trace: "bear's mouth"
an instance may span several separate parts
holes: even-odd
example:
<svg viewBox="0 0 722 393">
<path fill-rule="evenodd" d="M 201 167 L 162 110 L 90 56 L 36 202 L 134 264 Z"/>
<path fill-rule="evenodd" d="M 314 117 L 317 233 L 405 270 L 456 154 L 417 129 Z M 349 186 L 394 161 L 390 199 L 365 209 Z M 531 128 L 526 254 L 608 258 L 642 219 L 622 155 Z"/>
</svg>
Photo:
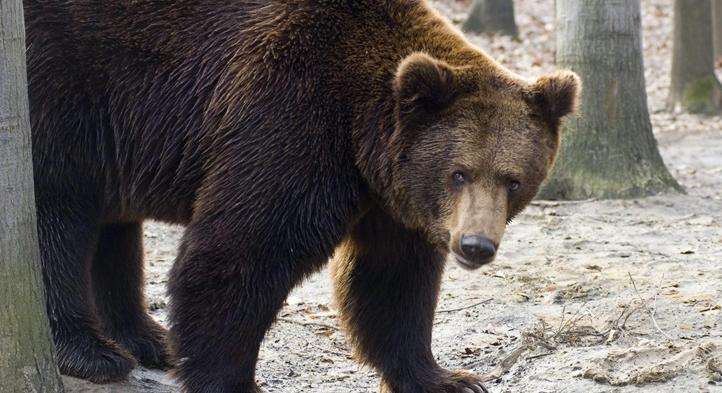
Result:
<svg viewBox="0 0 722 393">
<path fill-rule="evenodd" d="M 493 261 L 493 257 L 481 263 L 476 263 L 469 261 L 463 257 L 455 253 L 452 253 L 457 264 L 461 266 L 463 269 L 471 271 L 472 270 L 476 270 L 482 266 L 489 263 Z"/>
<path fill-rule="evenodd" d="M 455 253 L 452 254 L 454 254 L 454 258 L 461 268 L 465 270 L 475 270 L 481 267 L 481 264 L 477 264 L 467 260 L 467 259 Z"/>
</svg>

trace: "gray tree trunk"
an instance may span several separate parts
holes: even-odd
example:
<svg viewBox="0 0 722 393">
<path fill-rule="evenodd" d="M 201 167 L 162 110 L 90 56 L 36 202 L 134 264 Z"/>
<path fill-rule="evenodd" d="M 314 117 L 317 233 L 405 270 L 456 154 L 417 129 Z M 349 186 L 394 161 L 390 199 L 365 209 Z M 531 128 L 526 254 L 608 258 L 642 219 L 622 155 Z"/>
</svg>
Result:
<svg viewBox="0 0 722 393">
<path fill-rule="evenodd" d="M 0 393 L 17 393 L 32 392 L 53 393 L 62 392 L 63 388 L 56 366 L 45 309 L 43 290 L 39 268 L 39 253 L 36 227 L 30 132 L 28 112 L 23 11 L 21 0 L 0 0 Z"/>
<path fill-rule="evenodd" d="M 714 47 L 715 58 L 718 63 L 722 63 L 722 0 L 712 0 L 712 5 L 713 15 L 712 19 Z"/>
<path fill-rule="evenodd" d="M 680 108 L 691 113 L 702 113 L 713 114 L 722 111 L 722 88 L 714 72 L 714 52 L 712 38 L 712 32 L 711 1 L 689 0 L 674 0 L 674 34 L 672 68 L 670 90 L 667 101 L 667 110 L 674 110 Z"/>
<path fill-rule="evenodd" d="M 513 0 L 475 0 L 467 20 L 462 25 L 462 29 L 465 31 L 478 33 L 489 32 L 497 33 L 514 37 L 518 36 L 518 30 L 515 18 Z"/>
<path fill-rule="evenodd" d="M 642 55 L 640 5 L 639 0 L 610 1 L 606 0 L 556 0 L 557 30 L 557 61 L 560 66 L 578 72 L 583 82 L 580 113 L 567 120 L 563 127 L 563 141 L 559 157 L 550 177 L 542 188 L 539 197 L 547 199 L 625 198 L 643 196 L 671 189 L 682 190 L 666 168 L 658 151 L 652 128 L 647 106 Z"/>
</svg>

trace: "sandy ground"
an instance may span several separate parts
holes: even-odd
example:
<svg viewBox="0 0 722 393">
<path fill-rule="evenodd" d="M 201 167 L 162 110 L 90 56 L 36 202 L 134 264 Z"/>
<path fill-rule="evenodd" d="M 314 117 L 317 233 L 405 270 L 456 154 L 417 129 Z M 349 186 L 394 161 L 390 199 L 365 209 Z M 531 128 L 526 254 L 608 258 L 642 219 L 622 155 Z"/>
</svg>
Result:
<svg viewBox="0 0 722 393">
<path fill-rule="evenodd" d="M 536 201 L 509 228 L 496 263 L 472 274 L 449 262 L 435 324 L 434 347 L 439 363 L 447 367 L 469 369 L 486 376 L 491 392 L 722 392 L 722 130 L 722 118 L 671 114 L 663 111 L 671 58 L 671 2 L 664 0 L 643 0 L 646 74 L 652 119 L 662 155 L 674 176 L 687 189 L 687 195 L 671 194 L 632 200 L 561 202 Z M 294 291 L 262 346 L 258 368 L 258 381 L 271 392 L 375 392 L 378 382 L 374 371 L 352 362 L 342 331 L 338 329 L 327 271 L 320 272 Z M 553 0 L 517 0 L 517 19 L 522 34 L 520 40 L 489 36 L 471 36 L 472 40 L 509 67 L 529 77 L 554 68 Z M 173 261 L 182 228 L 152 223 L 146 224 L 147 290 L 150 310 L 157 319 L 165 323 L 167 299 L 165 295 L 166 274 Z M 137 370 L 129 384 L 97 386 L 66 379 L 71 392 L 175 391 L 170 380 L 160 372 Z M 438 0 L 439 10 L 459 22 L 468 7 L 468 1 Z"/>
</svg>

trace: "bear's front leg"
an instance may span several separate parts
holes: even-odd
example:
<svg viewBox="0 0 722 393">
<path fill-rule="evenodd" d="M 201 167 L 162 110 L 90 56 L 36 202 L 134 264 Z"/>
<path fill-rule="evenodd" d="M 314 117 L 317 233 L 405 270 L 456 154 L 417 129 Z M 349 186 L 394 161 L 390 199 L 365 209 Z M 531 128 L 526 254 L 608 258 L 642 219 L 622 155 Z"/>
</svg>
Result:
<svg viewBox="0 0 722 393">
<path fill-rule="evenodd" d="M 170 338 L 177 360 L 175 374 L 181 383 L 184 393 L 259 393 L 264 391 L 255 384 L 255 371 L 260 345 L 266 332 L 291 289 L 306 275 L 317 269 L 328 259 L 328 254 L 310 258 L 292 254 L 300 249 L 283 237 L 284 226 L 278 225 L 274 234 L 266 233 L 270 226 L 263 225 L 244 233 L 235 232 L 233 228 L 247 228 L 243 225 L 234 226 L 240 219 L 220 217 L 218 222 L 209 221 L 190 225 L 185 233 L 177 260 L 171 272 L 169 287 L 171 298 L 171 321 Z M 272 218 L 271 214 L 260 217 Z"/>
<path fill-rule="evenodd" d="M 358 357 L 376 368 L 382 375 L 381 393 L 481 393 L 486 391 L 478 376 L 464 371 L 447 371 L 438 366 L 431 351 L 431 339 L 434 314 L 446 256 L 427 242 L 421 233 L 409 230 L 396 223 L 386 214 L 375 207 L 360 221 L 340 249 L 333 266 L 336 299 L 344 322 Z"/>
<path fill-rule="evenodd" d="M 129 352 L 144 366 L 150 368 L 168 368 L 169 360 L 165 342 L 166 330 L 147 314 L 143 292 L 143 233 L 142 222 L 128 223 L 106 224 L 101 229 L 91 270 L 93 291 L 95 296 L 95 307 L 102 324 L 103 332 Z"/>
</svg>

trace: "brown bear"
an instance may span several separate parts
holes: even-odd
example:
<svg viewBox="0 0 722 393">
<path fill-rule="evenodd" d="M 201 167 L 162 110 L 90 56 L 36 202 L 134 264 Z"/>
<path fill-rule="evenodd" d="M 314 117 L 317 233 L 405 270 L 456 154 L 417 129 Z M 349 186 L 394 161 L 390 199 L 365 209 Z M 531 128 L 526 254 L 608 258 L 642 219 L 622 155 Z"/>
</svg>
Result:
<svg viewBox="0 0 722 393">
<path fill-rule="evenodd" d="M 150 367 L 166 367 L 172 352 L 177 377 L 187 393 L 259 392 L 253 378 L 260 344 L 290 290 L 336 254 L 333 270 L 338 306 L 359 359 L 380 371 L 382 392 L 484 392 L 477 375 L 440 369 L 431 351 L 432 320 L 447 253 L 469 269 L 493 260 L 506 223 L 529 203 L 553 163 L 558 147 L 560 119 L 572 111 L 579 83 L 574 73 L 560 72 L 531 81 L 510 72 L 470 44 L 423 0 L 289 0 L 167 1 L 145 0 L 91 1 L 25 0 L 29 81 L 38 221 L 48 311 L 61 372 L 98 382 L 123 379 L 137 362 Z M 142 222 L 148 218 L 187 226 L 170 278 L 170 352 L 165 350 L 163 329 L 146 314 L 142 291 L 143 271 Z"/>
</svg>

